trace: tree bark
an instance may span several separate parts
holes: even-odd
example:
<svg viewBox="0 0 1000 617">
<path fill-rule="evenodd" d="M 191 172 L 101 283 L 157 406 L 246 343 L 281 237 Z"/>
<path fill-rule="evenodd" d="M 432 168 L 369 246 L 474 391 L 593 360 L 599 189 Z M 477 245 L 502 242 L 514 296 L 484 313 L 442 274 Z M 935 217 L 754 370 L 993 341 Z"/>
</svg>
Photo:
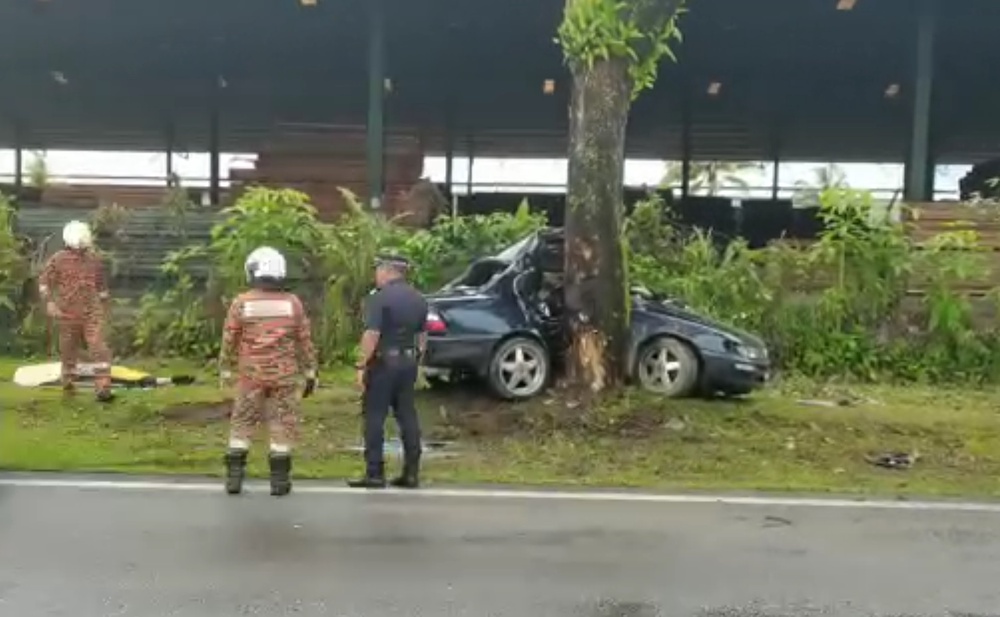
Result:
<svg viewBox="0 0 1000 617">
<path fill-rule="evenodd" d="M 591 67 L 571 65 L 573 79 L 569 122 L 568 185 L 565 230 L 566 252 L 565 307 L 571 341 L 567 362 L 568 386 L 597 392 L 620 385 L 625 375 L 629 322 L 629 297 L 621 242 L 625 133 L 631 102 L 632 86 L 626 59 L 614 58 L 597 62 Z"/>
</svg>

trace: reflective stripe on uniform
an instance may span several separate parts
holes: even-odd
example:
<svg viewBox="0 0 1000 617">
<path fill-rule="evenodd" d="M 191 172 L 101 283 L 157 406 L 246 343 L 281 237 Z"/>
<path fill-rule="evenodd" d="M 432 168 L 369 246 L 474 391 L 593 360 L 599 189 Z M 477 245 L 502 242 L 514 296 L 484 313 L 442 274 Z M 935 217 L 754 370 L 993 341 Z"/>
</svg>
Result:
<svg viewBox="0 0 1000 617">
<path fill-rule="evenodd" d="M 255 300 L 246 300 L 243 305 L 243 317 L 252 319 L 263 318 L 269 318 L 294 317 L 294 306 L 292 302 L 288 300 Z"/>
</svg>

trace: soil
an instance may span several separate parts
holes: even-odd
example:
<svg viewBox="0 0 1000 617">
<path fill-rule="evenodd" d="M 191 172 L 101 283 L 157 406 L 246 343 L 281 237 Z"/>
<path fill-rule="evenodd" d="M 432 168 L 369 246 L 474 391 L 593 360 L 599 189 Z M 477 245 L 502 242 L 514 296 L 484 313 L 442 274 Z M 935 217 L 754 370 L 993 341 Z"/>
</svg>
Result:
<svg viewBox="0 0 1000 617">
<path fill-rule="evenodd" d="M 212 403 L 197 403 L 174 405 L 163 410 L 162 414 L 165 419 L 178 423 L 193 424 L 206 424 L 228 420 L 232 407 L 232 400 L 227 400 L 222 402 Z"/>
</svg>

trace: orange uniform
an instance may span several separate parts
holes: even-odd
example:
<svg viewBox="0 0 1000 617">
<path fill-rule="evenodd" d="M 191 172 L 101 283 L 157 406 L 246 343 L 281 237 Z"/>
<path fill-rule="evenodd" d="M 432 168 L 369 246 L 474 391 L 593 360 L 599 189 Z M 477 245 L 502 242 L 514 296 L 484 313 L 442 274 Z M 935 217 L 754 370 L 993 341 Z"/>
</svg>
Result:
<svg viewBox="0 0 1000 617">
<path fill-rule="evenodd" d="M 111 353 L 104 338 L 104 321 L 109 294 L 102 261 L 94 251 L 87 249 L 63 249 L 54 254 L 46 263 L 40 277 L 40 295 L 46 304 L 54 304 L 59 330 L 59 343 L 64 387 L 70 389 L 76 376 L 81 342 L 85 342 L 95 364 L 95 385 L 99 393 L 108 391 L 110 387 L 110 373 Z"/>
<path fill-rule="evenodd" d="M 231 438 L 241 440 L 249 440 L 260 419 L 264 406 L 269 403 L 272 443 L 290 444 L 294 439 L 297 428 L 297 381 L 302 374 L 315 374 L 317 359 L 312 341 L 310 322 L 300 299 L 290 292 L 255 289 L 239 295 L 231 304 L 226 320 L 219 366 L 225 371 L 236 370 L 239 382 L 232 418 Z"/>
</svg>

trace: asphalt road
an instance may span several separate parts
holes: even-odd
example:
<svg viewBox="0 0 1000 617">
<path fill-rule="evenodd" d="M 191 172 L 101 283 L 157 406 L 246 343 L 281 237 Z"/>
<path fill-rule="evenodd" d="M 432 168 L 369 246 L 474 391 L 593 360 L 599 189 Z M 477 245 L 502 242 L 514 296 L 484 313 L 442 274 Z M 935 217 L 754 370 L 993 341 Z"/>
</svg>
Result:
<svg viewBox="0 0 1000 617">
<path fill-rule="evenodd" d="M 11 486 L 0 476 L 0 615 L 13 617 L 70 616 L 74 617 L 385 616 L 772 617 L 881 615 L 890 616 L 1000 615 L 1000 512 L 879 510 L 868 508 L 526 499 L 499 496 L 303 493 L 276 500 L 260 491 L 230 499 L 210 485 L 181 490 L 77 487 Z"/>
</svg>

